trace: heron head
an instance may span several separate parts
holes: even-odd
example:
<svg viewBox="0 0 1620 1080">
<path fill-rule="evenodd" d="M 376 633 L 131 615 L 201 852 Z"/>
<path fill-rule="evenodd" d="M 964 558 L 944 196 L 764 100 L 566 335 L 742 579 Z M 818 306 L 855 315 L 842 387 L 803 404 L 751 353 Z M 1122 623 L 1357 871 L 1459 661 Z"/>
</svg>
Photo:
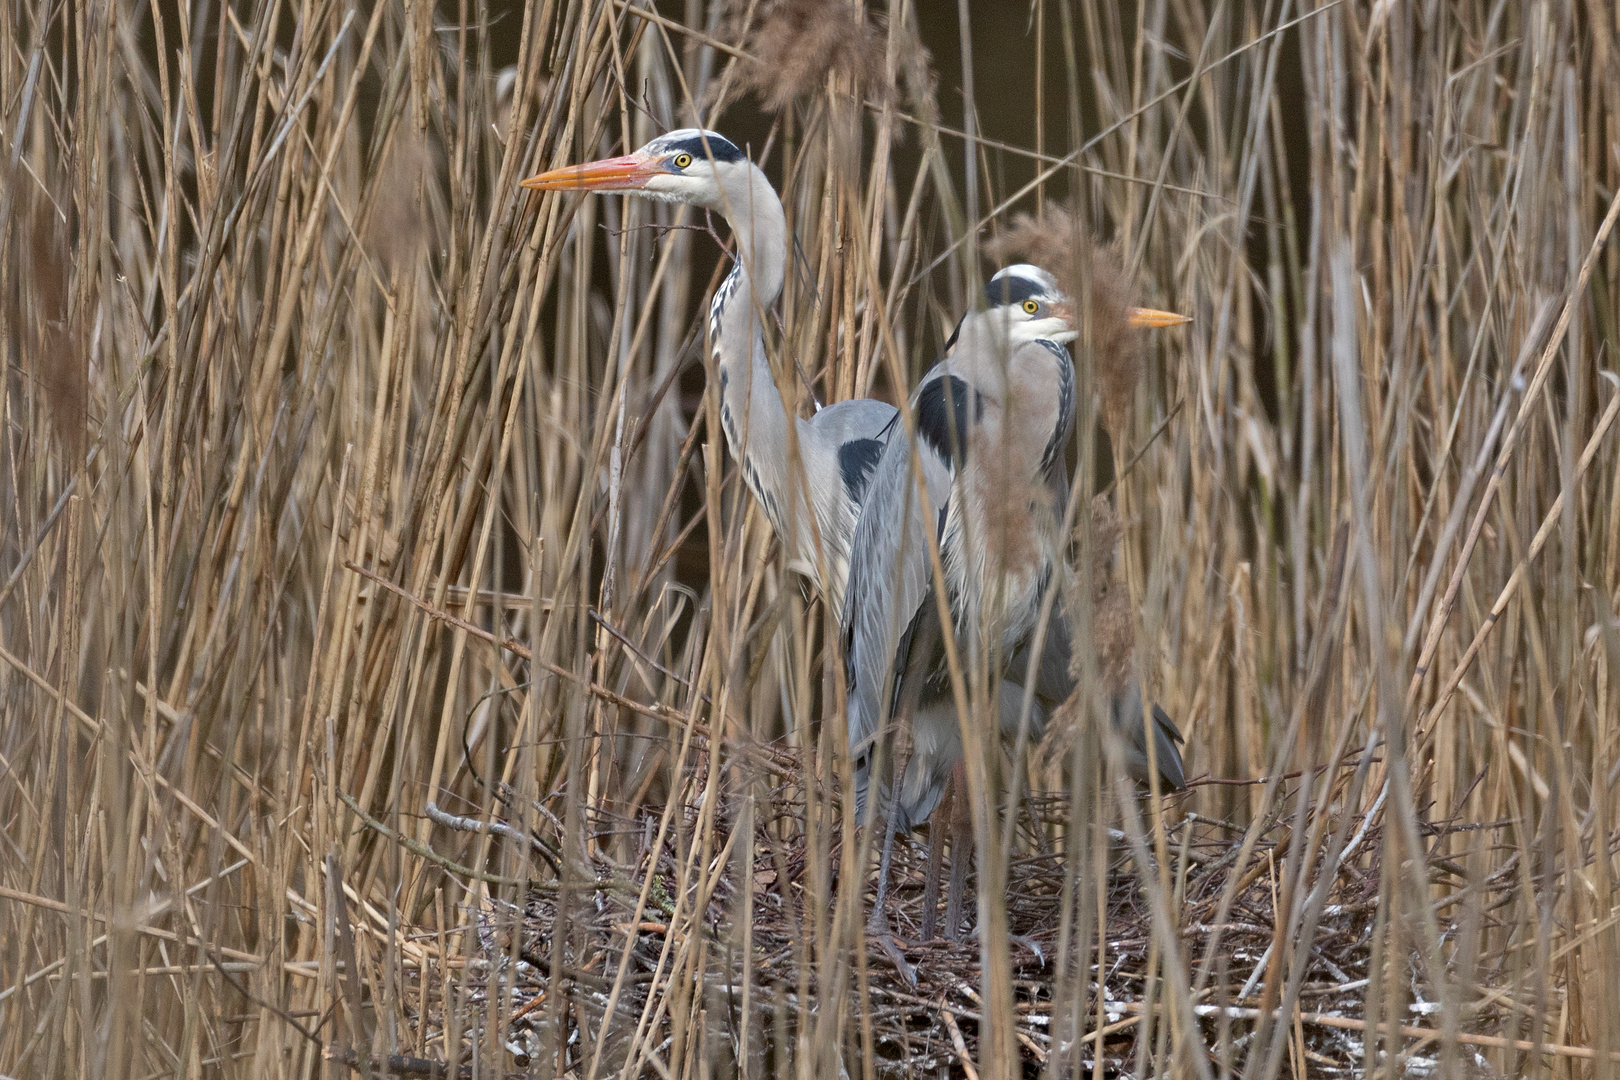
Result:
<svg viewBox="0 0 1620 1080">
<path fill-rule="evenodd" d="M 573 190 L 595 192 L 624 192 L 721 211 L 731 177 L 746 173 L 751 164 L 738 146 L 715 132 L 691 128 L 673 131 L 652 140 L 629 155 L 560 168 L 522 180 L 520 186 L 534 190 Z"/>
<path fill-rule="evenodd" d="M 1074 303 L 1060 288 L 1054 276 L 1042 268 L 1029 264 L 1015 264 L 998 271 L 986 285 L 986 301 L 988 309 L 1003 313 L 1007 321 L 1009 340 L 1014 344 L 1043 339 L 1067 345 L 1078 337 L 1079 326 Z M 1140 328 L 1162 328 L 1191 322 L 1189 317 L 1170 312 L 1132 306 L 1124 313 L 1127 325 Z"/>
<path fill-rule="evenodd" d="M 1077 335 L 1072 304 L 1059 288 L 1053 275 L 1032 264 L 1016 264 L 998 271 L 985 286 L 986 309 L 1005 318 L 1009 343 L 1015 346 L 1037 340 L 1048 340 L 1063 344 L 1073 341 Z"/>
</svg>

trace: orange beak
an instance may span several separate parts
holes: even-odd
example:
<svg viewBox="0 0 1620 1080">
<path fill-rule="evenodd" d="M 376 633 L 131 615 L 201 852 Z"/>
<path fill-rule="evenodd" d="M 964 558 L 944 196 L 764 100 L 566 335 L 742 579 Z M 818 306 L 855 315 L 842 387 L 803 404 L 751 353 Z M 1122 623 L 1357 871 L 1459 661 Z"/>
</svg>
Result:
<svg viewBox="0 0 1620 1080">
<path fill-rule="evenodd" d="M 535 190 L 575 190 L 601 192 L 642 189 L 652 177 L 663 174 L 664 170 L 654 161 L 638 155 L 627 155 L 553 170 L 522 180 L 519 187 Z"/>
<path fill-rule="evenodd" d="M 1144 308 L 1134 307 L 1129 309 L 1127 321 L 1132 327 L 1157 328 L 1165 328 L 1192 322 L 1191 317 L 1166 311 Z"/>
</svg>

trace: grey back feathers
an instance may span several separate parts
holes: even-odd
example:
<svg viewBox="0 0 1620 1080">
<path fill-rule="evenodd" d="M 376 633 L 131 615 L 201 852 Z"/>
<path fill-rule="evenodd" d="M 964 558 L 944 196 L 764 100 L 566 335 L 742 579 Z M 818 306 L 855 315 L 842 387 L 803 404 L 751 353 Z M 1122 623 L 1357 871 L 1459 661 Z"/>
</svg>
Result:
<svg viewBox="0 0 1620 1080">
<path fill-rule="evenodd" d="M 806 420 L 786 408 L 765 350 L 762 315 L 780 296 L 791 240 L 781 202 L 767 178 L 734 143 L 713 131 L 688 128 L 658 136 L 633 154 L 653 170 L 639 185 L 601 187 L 701 206 L 724 213 L 734 232 L 736 262 L 710 303 L 709 331 L 722 430 L 745 482 L 783 542 L 789 565 L 819 585 L 834 615 L 843 617 L 851 691 L 850 736 L 855 755 L 866 755 L 891 706 L 895 656 L 926 680 L 937 635 L 917 618 L 930 587 L 928 539 L 937 539 L 950 557 L 954 614 L 972 608 L 971 586 L 984 567 L 960 551 L 969 529 L 950 529 L 950 509 L 963 501 L 952 490 L 958 473 L 972 470 L 971 446 L 984 419 L 1007 409 L 1016 381 L 1007 379 L 1014 353 L 1045 356 L 1047 373 L 1058 377 L 1056 392 L 1043 395 L 1050 413 L 1038 463 L 1048 473 L 1059 463 L 1072 403 L 1072 371 L 1066 351 L 1052 342 L 1027 340 L 1015 350 L 1007 347 L 1005 314 L 1018 310 L 1053 315 L 1033 300 L 1057 295 L 1051 274 L 1029 265 L 1011 266 L 994 277 L 985 290 L 986 311 L 969 313 L 951 337 L 952 350 L 965 337 L 972 343 L 925 379 L 914 401 L 924 482 L 919 492 L 910 480 L 911 438 L 896 438 L 896 409 L 874 400 L 835 403 Z M 955 761 L 947 729 L 937 722 L 929 730 L 941 736 L 927 758 L 936 764 Z M 924 816 L 932 807 L 923 769 L 910 805 Z M 883 510 L 862 516 L 861 507 L 875 501 Z M 1043 590 L 1052 575 L 1045 566 L 1038 576 Z M 850 568 L 852 545 L 858 547 L 859 568 Z M 844 610 L 847 597 L 860 609 L 854 617 Z M 912 650 L 928 663 L 909 663 Z"/>
</svg>

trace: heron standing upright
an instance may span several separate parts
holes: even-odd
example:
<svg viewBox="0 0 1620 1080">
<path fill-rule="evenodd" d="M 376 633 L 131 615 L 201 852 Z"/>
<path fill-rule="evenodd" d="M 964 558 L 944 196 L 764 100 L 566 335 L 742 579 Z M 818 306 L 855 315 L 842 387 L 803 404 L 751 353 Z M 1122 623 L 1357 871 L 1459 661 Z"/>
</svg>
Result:
<svg viewBox="0 0 1620 1080">
<path fill-rule="evenodd" d="M 766 357 L 761 313 L 776 301 L 782 289 L 789 243 L 781 202 L 765 176 L 731 141 L 713 131 L 683 129 L 655 138 L 630 155 L 555 169 L 520 182 L 528 189 L 624 193 L 693 205 L 721 213 L 733 226 L 737 251 L 736 266 L 716 292 L 710 308 L 710 344 L 721 394 L 720 412 L 727 443 L 747 483 L 787 550 L 788 565 L 819 586 L 835 619 L 841 618 L 851 543 L 867 484 L 898 413 L 892 405 L 872 399 L 852 399 L 820 408 L 807 420 L 786 409 Z M 997 273 L 987 288 L 1022 297 L 1047 291 L 1051 276 L 1034 266 L 1019 263 Z M 1022 708 L 1022 690 L 1005 686 L 999 696 L 1009 711 Z M 790 422 L 797 445 L 797 464 L 789 440 Z"/>
<path fill-rule="evenodd" d="M 821 407 L 807 420 L 786 409 L 765 352 L 762 315 L 781 296 L 790 242 L 781 201 L 763 172 L 732 142 L 714 131 L 683 128 L 655 138 L 631 154 L 548 171 L 520 182 L 525 189 L 627 194 L 691 205 L 721 214 L 732 226 L 737 248 L 734 268 L 712 298 L 709 317 L 710 345 L 721 395 L 720 410 L 723 431 L 748 487 L 787 549 L 788 566 L 811 580 L 822 592 L 836 620 L 845 597 L 849 551 L 867 484 L 898 411 L 876 399 L 856 398 Z M 1021 263 L 1003 270 L 992 279 L 1020 295 L 1040 290 L 1050 275 Z M 796 470 L 789 427 L 798 446 Z"/>
<path fill-rule="evenodd" d="M 733 142 L 710 130 L 682 129 L 659 136 L 629 155 L 549 171 L 520 182 L 528 189 L 627 193 L 695 206 L 721 214 L 733 228 L 735 267 L 714 294 L 709 313 L 710 345 L 720 392 L 719 411 L 725 437 L 746 484 L 784 545 L 789 567 L 809 578 L 821 590 L 836 619 L 846 592 L 848 553 L 866 483 L 897 410 L 875 399 L 851 399 L 820 408 L 808 420 L 787 409 L 776 384 L 764 347 L 763 318 L 782 292 L 790 244 L 782 203 L 766 176 Z"/>
<path fill-rule="evenodd" d="M 1048 273 L 1031 266 L 991 281 L 984 309 L 964 315 L 940 363 L 927 374 L 909 399 L 915 440 L 898 431 L 887 438 L 869 485 L 852 543 L 842 629 L 849 690 L 848 733 L 856 774 L 857 813 L 865 820 L 873 759 L 892 714 L 911 716 L 912 752 L 899 786 L 889 800 L 873 927 L 902 968 L 882 914 L 894 832 L 907 831 L 931 815 L 962 756 L 961 734 L 949 678 L 929 541 L 937 544 L 947 604 L 956 641 L 997 659 L 1003 670 L 984 672 L 997 691 L 1000 727 L 1014 730 L 1024 710 L 1002 679 L 1031 683 L 1034 701 L 1048 709 L 1064 701 L 1074 688 L 1068 619 L 1058 602 L 1041 641 L 1035 633 L 1047 592 L 1057 586 L 1064 555 L 1063 522 L 1068 490 L 1064 451 L 1074 424 L 1075 374 L 1066 344 L 1077 336 L 1072 304 Z M 1127 685 L 1116 697 L 1112 723 L 1125 740 L 1131 774 L 1174 791 L 1184 786 L 1179 730 L 1155 705 L 1152 725 L 1144 725 L 1139 690 Z M 1168 326 L 1187 320 L 1171 313 L 1133 308 L 1123 314 L 1128 326 Z M 1038 734 L 1043 713 L 1030 710 L 1031 734 Z M 952 907 L 958 902 L 960 880 L 953 872 Z M 952 870 L 967 865 L 957 852 Z"/>
<path fill-rule="evenodd" d="M 785 546 L 789 567 L 805 575 L 821 590 L 835 618 L 843 620 L 851 549 L 864 498 L 898 414 L 893 407 L 873 399 L 854 399 L 819 408 L 808 420 L 788 410 L 776 386 L 764 347 L 763 314 L 781 296 L 790 242 L 781 201 L 763 173 L 733 142 L 710 130 L 682 129 L 657 137 L 629 155 L 555 169 L 520 182 L 524 188 L 631 194 L 718 211 L 733 227 L 736 263 L 711 302 L 709 324 L 722 428 L 747 485 Z M 934 736 L 931 748 L 913 756 L 907 787 L 917 792 L 900 805 L 905 828 L 927 817 L 937 803 L 951 764 L 961 758 L 953 706 L 948 701 L 928 700 L 916 726 L 919 736 Z M 1058 612 L 1038 667 L 1037 713 L 1067 697 L 1067 625 Z M 992 279 L 990 291 L 1008 302 L 1023 304 L 1057 295 L 1049 274 L 1029 265 L 1008 267 Z M 1023 710 L 1022 689 L 1003 683 L 997 694 L 1005 725 Z M 1158 757 L 1167 787 L 1180 787 L 1179 757 L 1172 746 Z M 857 749 L 857 774 L 864 792 L 869 745 L 864 734 Z M 1180 317 L 1141 311 L 1136 322 L 1162 326 Z M 875 708 L 858 715 L 877 717 Z"/>
</svg>

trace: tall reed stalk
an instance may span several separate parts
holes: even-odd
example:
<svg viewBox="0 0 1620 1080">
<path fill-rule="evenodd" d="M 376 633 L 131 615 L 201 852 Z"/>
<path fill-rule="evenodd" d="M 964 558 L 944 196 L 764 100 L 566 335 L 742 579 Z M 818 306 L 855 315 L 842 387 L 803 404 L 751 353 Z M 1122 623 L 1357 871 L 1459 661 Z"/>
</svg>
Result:
<svg viewBox="0 0 1620 1080">
<path fill-rule="evenodd" d="M 680 1076 L 1615 1075 L 1620 1052 L 1620 922 L 1615 894 L 1620 650 L 1620 324 L 1620 17 L 1607 1 L 1246 4 L 789 0 L 163 3 L 0 2 L 0 1074 L 45 1077 L 489 1075 Z M 1155 341 L 1117 409 L 1084 402 L 1074 464 L 1078 562 L 1103 571 L 1072 595 L 1086 687 L 1052 737 L 1013 763 L 985 739 L 984 764 L 1029 797 L 981 804 L 977 921 L 1018 936 L 914 947 L 922 982 L 912 989 L 864 939 L 875 845 L 853 818 L 835 630 L 740 484 L 704 389 L 706 304 L 726 260 L 701 215 L 661 204 L 522 193 L 519 179 L 699 122 L 735 136 L 779 185 L 798 244 L 769 355 L 797 408 L 868 394 L 899 399 L 932 361 L 995 251 L 1064 251 L 1069 221 L 1116 242 L 1129 288 L 1196 321 Z M 1121 611 L 1131 624 L 1130 668 L 1188 734 L 1189 794 L 1146 800 L 1117 780 L 1092 645 Z M 926 839 L 901 841 L 892 918 L 913 942 Z M 1075 353 L 1085 388 L 1107 375 L 1082 340 Z"/>
</svg>

